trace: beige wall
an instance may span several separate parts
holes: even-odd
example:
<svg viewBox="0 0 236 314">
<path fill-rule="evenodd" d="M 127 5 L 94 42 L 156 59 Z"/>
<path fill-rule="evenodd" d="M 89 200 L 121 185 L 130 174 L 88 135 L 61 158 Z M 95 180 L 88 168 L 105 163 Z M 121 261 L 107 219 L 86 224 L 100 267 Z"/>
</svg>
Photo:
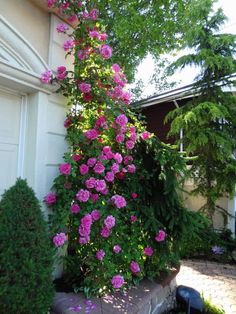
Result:
<svg viewBox="0 0 236 314">
<path fill-rule="evenodd" d="M 48 64 L 48 51 L 50 36 L 50 14 L 44 11 L 40 8 L 31 2 L 26 0 L 0 0 L 0 14 L 3 15 L 6 20 L 33 46 L 44 60 Z"/>
<path fill-rule="evenodd" d="M 194 211 L 198 211 L 204 204 L 205 203 L 203 198 L 198 196 L 196 197 L 191 195 L 191 196 L 187 193 L 183 193 L 183 197 L 185 206 L 189 209 Z M 223 217 L 221 213 L 217 211 L 214 216 L 213 219 L 214 227 L 217 229 L 222 229 L 224 226 L 224 221 Z M 217 204 L 226 210 L 228 210 L 228 200 L 227 198 L 223 198 L 219 200 Z M 186 192 L 190 192 L 193 188 L 193 186 L 191 185 L 185 185 L 184 190 L 185 188 Z"/>
</svg>

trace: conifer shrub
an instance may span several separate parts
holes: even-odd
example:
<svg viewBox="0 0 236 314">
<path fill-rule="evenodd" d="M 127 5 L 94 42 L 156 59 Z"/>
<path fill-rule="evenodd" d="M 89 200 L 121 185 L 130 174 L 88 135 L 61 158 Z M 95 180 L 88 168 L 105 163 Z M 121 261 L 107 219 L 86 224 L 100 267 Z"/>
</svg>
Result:
<svg viewBox="0 0 236 314">
<path fill-rule="evenodd" d="M 0 202 L 0 312 L 11 314 L 15 313 L 20 314 L 33 314 L 31 313 L 43 314 L 47 313 L 52 301 L 53 294 L 52 275 L 52 268 L 53 256 L 47 231 L 47 226 L 42 214 L 39 203 L 33 190 L 28 186 L 26 181 L 18 178 L 16 184 L 4 193 Z"/>
</svg>

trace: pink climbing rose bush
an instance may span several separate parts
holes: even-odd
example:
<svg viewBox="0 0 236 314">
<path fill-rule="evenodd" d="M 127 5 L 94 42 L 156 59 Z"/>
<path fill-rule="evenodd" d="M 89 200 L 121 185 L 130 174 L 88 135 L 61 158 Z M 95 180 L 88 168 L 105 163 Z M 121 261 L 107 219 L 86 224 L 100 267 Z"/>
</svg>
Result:
<svg viewBox="0 0 236 314">
<path fill-rule="evenodd" d="M 67 133 L 67 139 L 70 147 L 68 152 L 64 155 L 64 161 L 59 167 L 60 174 L 54 181 L 53 192 L 49 193 L 44 200 L 46 204 L 52 208 L 51 222 L 54 233 L 52 241 L 56 248 L 67 245 L 66 270 L 66 275 L 72 282 L 76 282 L 78 286 L 91 290 L 96 294 L 101 294 L 113 289 L 122 289 L 127 285 L 142 279 L 146 275 L 153 277 L 157 275 L 160 268 L 160 251 L 165 242 L 167 235 L 163 229 L 157 228 L 148 232 L 144 228 L 145 222 L 139 213 L 143 206 L 139 198 L 144 183 L 142 175 L 142 168 L 135 154 L 138 143 L 144 141 L 148 141 L 152 136 L 138 120 L 136 116 L 129 107 L 131 96 L 126 89 L 127 80 L 121 66 L 115 63 L 111 65 L 113 49 L 106 42 L 108 37 L 99 17 L 99 11 L 92 6 L 92 2 L 79 2 L 77 6 L 71 1 L 54 0 L 48 2 L 48 7 L 57 7 L 67 20 L 73 22 L 77 21 L 78 25 L 72 33 L 66 24 L 59 24 L 56 28 L 58 33 L 68 34 L 68 38 L 63 45 L 62 49 L 74 56 L 74 71 L 67 71 L 65 66 L 59 65 L 54 78 L 51 70 L 45 71 L 41 77 L 42 83 L 47 84 L 55 80 L 60 86 L 60 91 L 69 98 L 70 109 L 64 123 Z"/>
</svg>

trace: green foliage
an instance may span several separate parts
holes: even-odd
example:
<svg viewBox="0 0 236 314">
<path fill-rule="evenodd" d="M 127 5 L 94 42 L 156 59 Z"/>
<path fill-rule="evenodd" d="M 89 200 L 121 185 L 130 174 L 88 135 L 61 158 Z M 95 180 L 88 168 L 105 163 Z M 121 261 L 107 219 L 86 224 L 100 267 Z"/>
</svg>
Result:
<svg viewBox="0 0 236 314">
<path fill-rule="evenodd" d="M 208 314 L 225 314 L 225 313 L 224 309 L 217 306 L 213 304 L 212 304 L 211 300 L 208 300 L 204 299 L 205 313 Z"/>
<path fill-rule="evenodd" d="M 194 52 L 180 58 L 172 65 L 172 69 L 182 68 L 188 65 L 194 65 L 199 66 L 201 70 L 201 74 L 197 77 L 197 81 L 194 85 L 196 97 L 186 105 L 173 111 L 167 116 L 167 120 L 172 120 L 170 135 L 177 135 L 182 128 L 184 131 L 183 143 L 187 156 L 194 157 L 191 162 L 192 164 L 189 175 L 193 178 L 196 188 L 192 193 L 203 196 L 206 200 L 206 203 L 202 209 L 212 220 L 216 207 L 216 201 L 223 196 L 231 196 L 235 193 L 236 175 L 236 161 L 233 154 L 236 148 L 236 97 L 229 93 L 222 92 L 222 85 L 232 86 L 234 84 L 232 75 L 236 70 L 236 63 L 234 56 L 236 49 L 235 35 L 227 34 L 218 34 L 220 27 L 226 18 L 220 8 L 216 13 L 212 13 L 212 5 L 214 1 L 206 0 L 199 1 L 193 1 L 193 7 L 187 14 L 194 25 L 186 33 L 185 39 L 186 43 L 186 47 L 194 48 Z"/>
<path fill-rule="evenodd" d="M 42 215 L 39 204 L 32 189 L 28 187 L 26 181 L 18 179 L 15 185 L 5 192 L 0 203 L 0 303 L 1 313 L 18 314 L 29 314 L 34 313 L 43 314 L 47 314 L 53 298 L 52 273 L 52 251 L 48 237 L 46 223 Z"/>
<path fill-rule="evenodd" d="M 191 0 L 162 0 L 157 1 L 153 0 L 149 1 L 143 0 L 139 1 L 135 0 L 130 1 L 122 0 L 102 0 L 98 0 L 96 4 L 100 11 L 105 22 L 110 39 L 110 43 L 114 49 L 114 61 L 124 65 L 125 71 L 129 79 L 133 77 L 137 66 L 146 56 L 149 52 L 153 57 L 158 59 L 161 53 L 168 51 L 179 46 L 181 38 L 181 30 L 186 22 L 184 15 L 186 5 L 190 4 Z"/>
</svg>

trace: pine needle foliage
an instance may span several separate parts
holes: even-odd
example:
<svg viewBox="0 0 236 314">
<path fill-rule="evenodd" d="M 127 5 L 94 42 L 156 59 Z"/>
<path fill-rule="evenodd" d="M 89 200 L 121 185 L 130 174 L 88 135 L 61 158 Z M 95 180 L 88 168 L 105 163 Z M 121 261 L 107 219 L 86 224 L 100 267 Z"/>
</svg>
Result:
<svg viewBox="0 0 236 314">
<path fill-rule="evenodd" d="M 11 314 L 30 314 L 34 313 L 41 314 L 47 314 L 53 298 L 52 273 L 52 251 L 47 231 L 47 227 L 41 211 L 39 203 L 32 189 L 29 188 L 25 180 L 18 179 L 15 185 L 5 192 L 0 203 L 0 312 Z"/>
<path fill-rule="evenodd" d="M 216 203 L 219 198 L 225 196 L 231 196 L 235 193 L 236 175 L 236 162 L 234 154 L 236 147 L 236 97 L 230 93 L 223 92 L 222 87 L 226 86 L 230 87 L 235 86 L 234 74 L 236 71 L 236 62 L 234 58 L 236 50 L 236 36 L 231 34 L 223 34 L 218 32 L 226 20 L 226 18 L 221 9 L 214 13 L 212 8 L 215 1 L 207 0 L 193 0 L 191 10 L 189 10 L 189 19 L 192 21 L 193 27 L 186 31 L 185 42 L 185 47 L 191 48 L 194 52 L 179 58 L 171 67 L 172 71 L 178 68 L 183 68 L 188 65 L 200 66 L 201 72 L 196 79 L 194 86 L 196 97 L 185 106 L 168 113 L 167 120 L 172 121 L 170 135 L 178 135 L 181 129 L 185 130 L 183 142 L 187 155 L 192 157 L 192 166 L 190 171 L 190 175 L 193 179 L 196 187 L 192 193 L 203 196 L 207 202 L 201 209 L 206 212 L 208 217 L 212 219 L 216 208 Z"/>
</svg>

